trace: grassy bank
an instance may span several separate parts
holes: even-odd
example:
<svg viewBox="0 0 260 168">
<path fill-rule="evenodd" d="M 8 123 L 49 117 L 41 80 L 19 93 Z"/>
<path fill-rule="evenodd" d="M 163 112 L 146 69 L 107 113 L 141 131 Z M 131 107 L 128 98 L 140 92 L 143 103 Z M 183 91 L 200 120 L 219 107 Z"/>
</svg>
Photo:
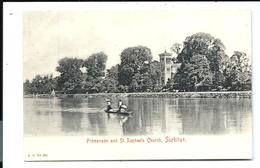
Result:
<svg viewBox="0 0 260 168">
<path fill-rule="evenodd" d="M 115 97 L 124 97 L 143 98 L 251 98 L 251 91 L 236 91 L 234 92 L 180 92 L 176 93 L 170 92 L 162 92 L 134 93 L 106 93 L 86 94 L 57 94 L 56 96 L 60 98 L 85 98 L 104 97 L 108 98 Z M 41 94 L 39 95 L 26 95 L 23 97 L 31 97 L 48 98 L 53 97 L 49 94 Z"/>
</svg>

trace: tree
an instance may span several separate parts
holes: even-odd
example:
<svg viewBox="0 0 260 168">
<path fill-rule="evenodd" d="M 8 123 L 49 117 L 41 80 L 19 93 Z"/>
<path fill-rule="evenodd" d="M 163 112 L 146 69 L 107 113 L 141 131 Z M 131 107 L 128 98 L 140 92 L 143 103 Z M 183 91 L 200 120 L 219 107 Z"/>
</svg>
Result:
<svg viewBox="0 0 260 168">
<path fill-rule="evenodd" d="M 179 55 L 181 48 L 181 44 L 177 43 L 174 43 L 171 48 L 171 51 L 175 52 L 178 56 Z"/>
<path fill-rule="evenodd" d="M 162 87 L 161 84 L 161 67 L 160 62 L 156 61 L 152 61 L 150 65 L 150 68 L 151 78 L 153 85 L 153 89 L 151 90 L 156 91 L 160 91 Z"/>
<path fill-rule="evenodd" d="M 118 64 L 114 66 L 113 66 L 109 69 L 107 70 L 107 74 L 105 80 L 104 79 L 104 84 L 106 88 L 106 92 L 113 93 L 119 92 L 118 91 L 118 69 L 119 65 Z"/>
<path fill-rule="evenodd" d="M 88 80 L 85 84 L 84 86 L 84 90 L 88 92 L 86 93 L 101 93 L 106 91 L 105 82 L 105 80 L 101 78 L 94 78 L 90 76 L 89 75 Z"/>
<path fill-rule="evenodd" d="M 107 76 L 105 77 L 116 80 L 117 82 L 118 80 L 118 72 L 119 74 L 118 70 L 119 66 L 118 64 L 114 66 L 113 66 L 109 69 L 107 71 Z"/>
<path fill-rule="evenodd" d="M 120 85 L 118 86 L 118 90 L 120 93 L 124 93 L 128 92 L 128 86 Z"/>
<path fill-rule="evenodd" d="M 232 56 L 231 55 L 230 61 L 225 70 L 224 69 L 224 74 L 226 77 L 225 87 L 229 89 L 230 90 L 251 90 L 251 66 L 247 57 L 246 53 L 237 51 L 236 50 Z"/>
<path fill-rule="evenodd" d="M 228 57 L 225 53 L 225 47 L 221 40 L 214 37 L 207 33 L 197 33 L 190 36 L 188 36 L 185 40 L 183 45 L 183 49 L 177 57 L 177 62 L 183 63 L 186 64 L 190 64 L 191 60 L 193 56 L 202 55 L 209 61 L 210 70 L 212 75 L 212 78 L 213 88 L 217 88 L 218 86 L 222 85 L 225 79 L 223 75 L 224 65 L 226 64 L 227 58 Z"/>
<path fill-rule="evenodd" d="M 131 90 L 137 92 L 135 91 L 140 92 L 148 92 L 152 90 L 153 86 L 152 79 L 151 80 L 151 75 L 149 73 L 139 74 L 141 73 L 137 73 L 133 76 L 132 81 L 130 85 L 130 88 Z"/>
<path fill-rule="evenodd" d="M 212 44 L 209 48 L 209 50 L 207 56 L 208 61 L 209 59 L 211 71 L 213 75 L 213 86 L 216 88 L 222 85 L 225 79 L 223 75 L 223 65 L 225 65 L 227 63 L 228 57 L 225 53 L 225 47 L 223 43 L 222 43 L 220 39 L 214 39 Z"/>
<path fill-rule="evenodd" d="M 46 75 L 37 75 L 33 78 L 31 84 L 27 79 L 24 84 L 24 93 L 27 94 L 47 94 L 51 93 L 51 91 L 57 87 L 57 82 L 55 78 L 54 79 L 52 74 L 48 74 Z"/>
<path fill-rule="evenodd" d="M 91 55 L 84 61 L 83 65 L 87 70 L 86 74 L 83 74 L 84 78 L 83 85 L 85 92 L 92 93 L 97 93 L 106 91 L 104 84 L 105 70 L 107 58 L 107 56 L 106 54 L 102 52 L 98 52 Z"/>
<path fill-rule="evenodd" d="M 106 67 L 107 56 L 106 54 L 102 52 L 97 52 L 99 53 L 95 53 L 88 57 L 84 62 L 83 67 L 86 67 L 87 69 L 87 75 L 93 77 L 93 78 L 104 77 L 105 75 L 104 71 Z"/>
<path fill-rule="evenodd" d="M 124 49 L 120 56 L 121 58 L 121 63 L 119 66 L 119 85 L 129 86 L 130 91 L 135 91 L 136 85 L 136 81 L 137 83 L 139 82 L 140 83 L 141 78 L 138 76 L 143 75 L 150 72 L 150 63 L 152 59 L 152 54 L 150 49 L 144 46 L 138 46 L 136 47 L 131 47 Z M 133 82 L 133 79 L 134 75 L 135 77 Z"/>
<path fill-rule="evenodd" d="M 26 95 L 27 94 L 31 94 L 32 92 L 31 84 L 29 80 L 27 78 L 23 85 L 24 94 Z"/>
<path fill-rule="evenodd" d="M 80 93 L 82 92 L 82 88 L 83 74 L 81 70 L 80 69 L 82 66 L 84 62 L 82 59 L 75 58 L 71 58 L 65 57 L 58 61 L 59 66 L 55 69 L 60 73 L 60 77 L 58 79 L 58 89 L 65 92 L 66 93 Z"/>
<path fill-rule="evenodd" d="M 176 84 L 175 88 L 184 91 L 198 91 L 206 89 L 212 84 L 212 74 L 210 69 L 209 62 L 206 57 L 205 55 L 199 55 L 199 54 L 192 57 L 189 63 L 183 63 L 174 78 L 174 83 Z"/>
</svg>

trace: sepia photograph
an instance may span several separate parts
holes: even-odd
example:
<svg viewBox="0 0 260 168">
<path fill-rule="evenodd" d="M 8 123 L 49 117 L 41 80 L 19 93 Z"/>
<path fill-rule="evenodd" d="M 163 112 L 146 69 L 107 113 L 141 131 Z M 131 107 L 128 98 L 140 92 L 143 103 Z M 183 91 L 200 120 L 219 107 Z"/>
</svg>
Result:
<svg viewBox="0 0 260 168">
<path fill-rule="evenodd" d="M 181 8 L 161 8 L 152 9 L 119 9 L 115 8 L 61 11 L 49 10 L 24 11 L 22 16 L 23 66 L 23 115 L 24 157 L 25 161 L 66 160 L 154 160 L 225 159 L 252 159 L 252 99 L 251 14 L 250 10 L 232 9 L 207 9 L 201 10 Z"/>
</svg>

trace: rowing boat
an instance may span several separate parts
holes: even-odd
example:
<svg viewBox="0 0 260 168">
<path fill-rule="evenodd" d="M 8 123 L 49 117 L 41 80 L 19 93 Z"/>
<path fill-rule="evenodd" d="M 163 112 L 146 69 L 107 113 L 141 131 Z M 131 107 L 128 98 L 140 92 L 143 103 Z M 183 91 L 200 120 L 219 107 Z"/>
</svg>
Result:
<svg viewBox="0 0 260 168">
<path fill-rule="evenodd" d="M 110 109 L 109 111 L 105 110 L 103 110 L 107 113 L 117 114 L 124 115 L 128 115 L 132 114 L 132 111 L 121 112 L 120 113 L 118 109 Z"/>
</svg>

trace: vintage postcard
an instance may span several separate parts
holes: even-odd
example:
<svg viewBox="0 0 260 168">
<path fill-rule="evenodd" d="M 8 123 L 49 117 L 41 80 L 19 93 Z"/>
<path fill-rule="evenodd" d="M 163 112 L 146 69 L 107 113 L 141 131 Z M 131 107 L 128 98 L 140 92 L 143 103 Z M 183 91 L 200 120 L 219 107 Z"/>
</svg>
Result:
<svg viewBox="0 0 260 168">
<path fill-rule="evenodd" d="M 131 8 L 121 8 L 111 5 L 111 7 L 96 8 L 81 10 L 29 10 L 23 12 L 23 74 L 24 156 L 25 161 L 99 160 L 176 160 L 211 159 L 252 159 L 252 139 L 251 68 L 251 11 L 235 9 L 205 9 L 175 8 L 165 7 L 137 9 Z"/>
</svg>

